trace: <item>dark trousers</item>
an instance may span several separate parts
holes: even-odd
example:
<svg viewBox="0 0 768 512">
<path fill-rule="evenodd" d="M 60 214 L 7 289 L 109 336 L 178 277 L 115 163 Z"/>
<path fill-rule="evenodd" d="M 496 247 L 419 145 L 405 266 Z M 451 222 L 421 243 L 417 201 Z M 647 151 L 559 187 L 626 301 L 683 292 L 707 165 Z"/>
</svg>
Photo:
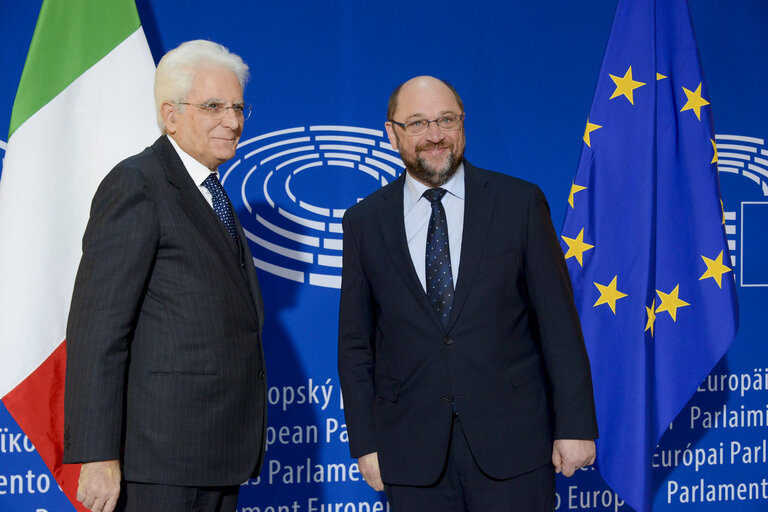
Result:
<svg viewBox="0 0 768 512">
<path fill-rule="evenodd" d="M 554 511 L 555 501 L 555 475 L 553 466 L 549 464 L 537 469 L 510 479 L 498 480 L 483 473 L 474 460 L 457 416 L 454 420 L 446 464 L 442 474 L 435 484 L 425 487 L 394 485 L 385 485 L 385 491 L 391 507 L 394 512 L 547 512 Z"/>
<path fill-rule="evenodd" d="M 124 482 L 120 503 L 117 510 L 121 510 L 125 512 L 235 512 L 238 498 L 239 486 L 217 487 L 190 487 L 132 482 Z"/>
</svg>

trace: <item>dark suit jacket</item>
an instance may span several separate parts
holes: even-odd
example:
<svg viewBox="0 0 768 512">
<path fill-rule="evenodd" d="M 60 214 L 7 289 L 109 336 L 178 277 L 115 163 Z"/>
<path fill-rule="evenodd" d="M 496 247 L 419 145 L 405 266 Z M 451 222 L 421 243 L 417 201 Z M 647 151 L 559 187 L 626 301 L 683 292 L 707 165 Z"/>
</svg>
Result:
<svg viewBox="0 0 768 512">
<path fill-rule="evenodd" d="M 64 463 L 122 459 L 126 480 L 189 486 L 236 485 L 248 479 L 260 466 L 264 449 L 266 386 L 261 338 L 263 303 L 248 244 L 238 221 L 237 228 L 241 242 L 238 247 L 193 181 L 165 135 L 141 153 L 122 161 L 106 176 L 95 195 L 83 243 L 83 255 L 77 275 L 67 327 Z"/>
<path fill-rule="evenodd" d="M 383 480 L 389 484 L 426 485 L 436 482 L 445 461 L 452 421 L 452 401 L 459 411 L 461 424 L 478 465 L 489 475 L 503 480 L 547 464 L 551 459 L 553 438 L 593 439 L 597 436 L 590 370 L 566 268 L 544 196 L 535 185 L 508 176 L 479 169 L 465 162 L 465 211 L 460 266 L 448 328 L 441 323 L 416 275 L 407 245 L 403 215 L 404 175 L 348 210 L 343 220 L 344 238 L 339 337 L 339 368 L 351 453 L 354 458 L 377 450 Z"/>
</svg>

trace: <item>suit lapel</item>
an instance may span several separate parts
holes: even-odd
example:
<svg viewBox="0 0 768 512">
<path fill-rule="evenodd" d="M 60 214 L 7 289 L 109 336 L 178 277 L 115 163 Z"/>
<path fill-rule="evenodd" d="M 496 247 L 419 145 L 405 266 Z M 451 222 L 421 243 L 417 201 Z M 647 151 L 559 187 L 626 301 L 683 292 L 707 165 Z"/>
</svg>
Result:
<svg viewBox="0 0 768 512">
<path fill-rule="evenodd" d="M 379 213 L 379 221 L 383 236 L 392 264 L 399 274 L 409 290 L 438 325 L 442 328 L 442 323 L 430 302 L 428 297 L 422 287 L 412 261 L 405 233 L 403 197 L 403 190 L 405 182 L 405 170 L 401 175 L 392 185 L 388 194 L 384 198 L 384 205 Z"/>
<path fill-rule="evenodd" d="M 464 160 L 465 176 L 465 208 L 460 263 L 454 298 L 448 323 L 449 330 L 456 321 L 467 298 L 480 262 L 493 215 L 493 211 L 496 197 L 495 193 L 474 167 Z"/>
<path fill-rule="evenodd" d="M 234 252 L 234 241 L 228 233 L 218 217 L 205 200 L 184 166 L 180 158 L 166 136 L 159 139 L 153 146 L 160 156 L 163 163 L 168 181 L 179 190 L 179 200 L 184 210 L 208 236 L 210 240 L 215 240 L 217 244 L 225 244 Z"/>
<path fill-rule="evenodd" d="M 240 268 L 239 248 L 226 230 L 221 221 L 202 195 L 190 176 L 177 153 L 166 136 L 162 136 L 154 143 L 152 147 L 160 157 L 168 182 L 178 189 L 177 199 L 183 212 L 188 216 L 190 220 L 203 234 L 223 262 L 221 266 L 234 279 L 241 284 L 240 289 L 249 296 L 248 290 Z M 242 243 L 246 243 L 241 234 Z"/>
</svg>

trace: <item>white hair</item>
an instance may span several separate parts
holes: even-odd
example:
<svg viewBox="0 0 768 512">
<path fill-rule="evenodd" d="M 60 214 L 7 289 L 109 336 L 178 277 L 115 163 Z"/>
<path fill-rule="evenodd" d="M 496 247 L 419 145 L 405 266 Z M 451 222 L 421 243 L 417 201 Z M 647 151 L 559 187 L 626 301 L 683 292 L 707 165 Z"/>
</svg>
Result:
<svg viewBox="0 0 768 512">
<path fill-rule="evenodd" d="M 223 68 L 233 72 L 243 89 L 249 77 L 249 69 L 241 57 L 231 52 L 224 46 L 207 40 L 194 40 L 185 42 L 164 55 L 157 66 L 154 83 L 154 97 L 156 109 L 157 123 L 162 133 L 166 133 L 165 127 L 162 116 L 162 105 L 166 102 L 177 102 L 185 100 L 192 87 L 195 76 L 200 69 Z"/>
</svg>

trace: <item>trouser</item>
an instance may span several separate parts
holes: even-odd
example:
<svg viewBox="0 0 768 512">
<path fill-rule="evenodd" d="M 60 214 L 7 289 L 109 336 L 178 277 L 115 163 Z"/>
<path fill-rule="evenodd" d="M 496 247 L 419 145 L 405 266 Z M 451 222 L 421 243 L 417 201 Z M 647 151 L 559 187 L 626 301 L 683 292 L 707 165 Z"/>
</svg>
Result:
<svg viewBox="0 0 768 512">
<path fill-rule="evenodd" d="M 124 482 L 120 503 L 117 510 L 128 512 L 235 512 L 238 498 L 239 486 L 215 487 L 191 487 L 132 482 Z"/>
<path fill-rule="evenodd" d="M 474 459 L 461 426 L 460 415 L 456 415 L 453 422 L 451 437 L 446 463 L 439 480 L 434 485 L 422 487 L 398 485 L 385 485 L 385 491 L 393 512 L 547 512 L 554 511 L 555 501 L 555 472 L 551 463 L 513 478 L 500 480 L 490 477 L 479 468 Z"/>
</svg>

